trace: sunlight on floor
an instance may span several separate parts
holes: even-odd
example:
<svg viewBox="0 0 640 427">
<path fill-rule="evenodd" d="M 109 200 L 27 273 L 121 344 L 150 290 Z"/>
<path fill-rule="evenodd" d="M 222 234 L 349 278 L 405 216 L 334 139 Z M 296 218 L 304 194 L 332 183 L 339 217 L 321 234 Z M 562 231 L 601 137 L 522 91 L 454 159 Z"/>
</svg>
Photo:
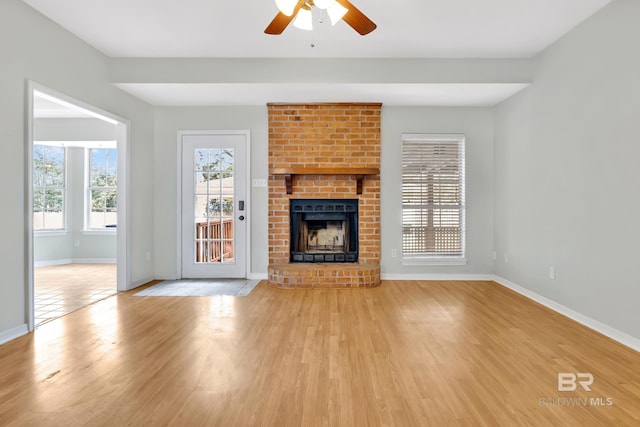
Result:
<svg viewBox="0 0 640 427">
<path fill-rule="evenodd" d="M 67 264 L 65 265 L 42 267 L 35 268 L 34 281 L 34 304 L 35 324 L 37 326 L 103 299 L 116 293 L 116 264 Z"/>
</svg>

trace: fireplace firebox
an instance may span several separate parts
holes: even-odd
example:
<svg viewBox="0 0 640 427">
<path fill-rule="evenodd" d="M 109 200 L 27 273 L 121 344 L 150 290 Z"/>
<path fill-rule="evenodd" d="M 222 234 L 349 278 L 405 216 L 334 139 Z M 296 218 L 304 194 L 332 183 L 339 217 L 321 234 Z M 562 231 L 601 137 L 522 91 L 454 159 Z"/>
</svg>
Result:
<svg viewBox="0 0 640 427">
<path fill-rule="evenodd" d="M 290 230 L 291 262 L 358 262 L 358 199 L 290 199 Z"/>
</svg>

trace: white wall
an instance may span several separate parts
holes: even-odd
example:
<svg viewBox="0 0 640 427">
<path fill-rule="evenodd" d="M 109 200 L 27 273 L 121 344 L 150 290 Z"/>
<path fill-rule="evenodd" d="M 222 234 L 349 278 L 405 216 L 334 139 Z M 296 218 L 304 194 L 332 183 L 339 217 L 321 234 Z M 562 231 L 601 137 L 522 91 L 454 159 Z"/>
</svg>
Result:
<svg viewBox="0 0 640 427">
<path fill-rule="evenodd" d="M 382 158 L 381 163 L 381 272 L 388 277 L 404 277 L 408 278 L 435 275 L 490 274 L 492 269 L 491 253 L 493 238 L 493 224 L 492 217 L 493 201 L 492 178 L 493 148 L 493 113 L 491 108 L 445 108 L 389 107 L 383 106 L 381 117 Z M 466 255 L 468 261 L 467 266 L 401 266 L 402 240 L 401 192 L 402 172 L 401 164 L 402 148 L 401 133 L 455 133 L 464 134 L 466 138 Z M 391 249 L 397 249 L 397 258 L 391 258 Z"/>
<path fill-rule="evenodd" d="M 33 137 L 35 141 L 116 141 L 116 126 L 103 120 L 90 118 L 38 118 L 34 120 Z"/>
<path fill-rule="evenodd" d="M 176 278 L 178 273 L 177 262 L 180 245 L 177 238 L 177 208 L 179 204 L 177 197 L 178 174 L 177 169 L 177 132 L 183 130 L 251 130 L 251 163 L 249 179 L 268 178 L 268 123 L 267 106 L 262 107 L 227 107 L 155 108 L 155 148 L 154 152 L 155 198 L 155 272 L 157 278 Z M 251 273 L 266 273 L 268 262 L 268 239 L 267 230 L 268 188 L 252 187 L 250 196 L 251 236 Z"/>
<path fill-rule="evenodd" d="M 497 274 L 519 285 L 632 336 L 640 338 L 640 297 L 638 251 L 640 239 L 640 201 L 638 194 L 640 147 L 638 128 L 640 111 L 640 2 L 633 0 L 616 0 L 539 56 L 533 86 L 497 107 L 495 122 L 495 247 L 499 256 L 494 268 Z M 557 279 L 549 279 L 549 266 L 556 267 Z M 510 262 L 503 261 L 506 252 Z"/>
<path fill-rule="evenodd" d="M 153 278 L 152 263 L 145 260 L 145 254 L 153 247 L 153 219 L 148 216 L 148 207 L 153 205 L 151 168 L 144 168 L 152 154 L 153 112 L 151 107 L 113 87 L 109 81 L 105 57 L 97 51 L 18 0 L 3 0 L 0 4 L 0 94 L 0 138 L 3 154 L 0 158 L 0 179 L 7 184 L 0 187 L 0 222 L 2 226 L 2 238 L 0 242 L 0 269 L 3 273 L 3 284 L 0 288 L 0 332 L 14 330 L 27 322 L 27 305 L 26 200 L 25 176 L 26 160 L 25 145 L 26 81 L 30 79 L 65 94 L 131 120 L 131 160 L 132 164 L 131 213 L 131 276 L 135 283 Z"/>
</svg>

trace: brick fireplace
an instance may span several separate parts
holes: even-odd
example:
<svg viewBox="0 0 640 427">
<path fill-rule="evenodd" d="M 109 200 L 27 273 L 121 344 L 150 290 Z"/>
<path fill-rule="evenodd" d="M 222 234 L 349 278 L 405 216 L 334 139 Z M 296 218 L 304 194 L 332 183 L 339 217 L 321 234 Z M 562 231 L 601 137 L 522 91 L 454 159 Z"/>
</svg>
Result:
<svg viewBox="0 0 640 427">
<path fill-rule="evenodd" d="M 269 104 L 269 281 L 271 285 L 286 288 L 333 288 L 372 287 L 380 284 L 380 118 L 381 104 Z M 306 234 L 292 234 L 292 222 L 308 218 L 314 223 Z M 354 206 L 358 216 L 355 225 L 345 219 L 343 225 L 338 225 L 343 217 L 332 211 L 343 209 L 352 211 Z M 302 209 L 318 209 L 315 215 L 302 215 L 296 220 L 291 208 L 301 204 Z M 310 242 L 308 251 L 298 249 L 291 239 L 301 239 Z M 357 227 L 357 241 L 353 243 L 354 235 L 353 226 Z M 353 248 L 357 248 L 357 255 L 353 257 Z"/>
</svg>

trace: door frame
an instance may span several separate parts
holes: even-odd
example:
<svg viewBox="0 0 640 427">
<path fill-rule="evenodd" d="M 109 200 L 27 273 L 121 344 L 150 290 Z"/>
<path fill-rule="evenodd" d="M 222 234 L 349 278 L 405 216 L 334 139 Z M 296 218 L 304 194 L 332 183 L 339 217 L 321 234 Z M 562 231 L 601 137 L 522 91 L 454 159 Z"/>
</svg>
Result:
<svg viewBox="0 0 640 427">
<path fill-rule="evenodd" d="M 252 220 L 250 199 L 251 181 L 250 177 L 251 173 L 250 167 L 251 161 L 250 144 L 250 130 L 180 130 L 177 136 L 177 153 L 176 157 L 177 161 L 177 197 L 176 210 L 177 214 L 176 229 L 176 263 L 177 279 L 183 278 L 182 263 L 183 248 L 182 211 L 182 202 L 183 146 L 182 142 L 183 136 L 196 135 L 243 135 L 245 138 L 245 168 L 246 172 L 245 187 L 245 209 L 246 237 L 245 248 L 246 246 L 245 263 L 245 278 L 249 278 L 251 274 L 251 220 Z"/>
<path fill-rule="evenodd" d="M 81 109 L 97 118 L 112 123 L 116 126 L 116 135 L 118 167 L 118 180 L 117 193 L 118 203 L 116 240 L 117 292 L 132 289 L 131 274 L 131 267 L 128 256 L 131 252 L 130 223 L 130 143 L 130 135 L 131 121 L 60 92 L 32 80 L 26 80 L 26 118 L 25 125 L 26 147 L 25 151 L 26 171 L 25 184 L 26 188 L 25 195 L 26 228 L 25 235 L 27 254 L 27 264 L 26 268 L 27 288 L 26 297 L 28 330 L 32 332 L 35 328 L 34 249 L 33 213 L 33 183 L 34 105 L 33 98 L 36 91 L 58 99 Z"/>
</svg>

